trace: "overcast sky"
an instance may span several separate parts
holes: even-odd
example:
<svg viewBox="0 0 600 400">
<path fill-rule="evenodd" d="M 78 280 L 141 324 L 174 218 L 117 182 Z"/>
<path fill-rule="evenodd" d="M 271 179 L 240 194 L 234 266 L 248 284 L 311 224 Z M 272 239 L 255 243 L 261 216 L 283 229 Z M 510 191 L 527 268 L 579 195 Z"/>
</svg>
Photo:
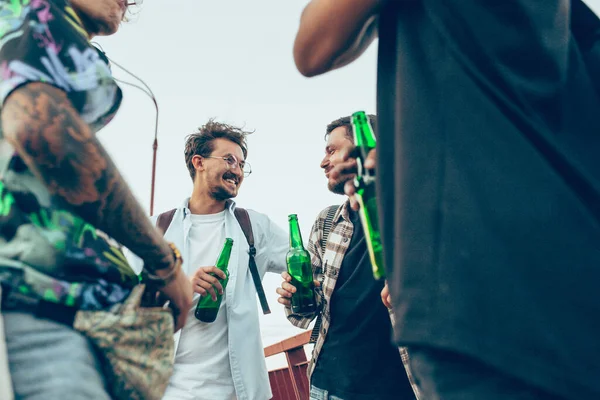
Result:
<svg viewBox="0 0 600 400">
<path fill-rule="evenodd" d="M 156 95 L 160 111 L 158 165 L 156 185 L 155 213 L 176 207 L 191 193 L 192 184 L 183 159 L 184 138 L 211 117 L 255 131 L 249 138 L 249 161 L 254 172 L 244 182 L 237 200 L 238 205 L 265 213 L 287 231 L 287 214 L 297 213 L 306 245 L 309 230 L 318 212 L 328 205 L 341 203 L 345 198 L 327 192 L 325 176 L 319 166 L 324 153 L 324 131 L 327 123 L 361 109 L 371 113 L 375 113 L 376 51 L 375 44 L 357 61 L 345 68 L 316 78 L 306 79 L 296 71 L 292 57 L 292 44 L 306 0 L 146 0 L 137 18 L 123 25 L 116 35 L 98 40 L 109 56 L 143 79 Z M 115 119 L 99 136 L 140 201 L 149 211 L 152 148 L 155 112 L 151 100 L 138 90 L 122 85 L 125 96 L 123 104 Z M 274 291 L 281 278 L 268 273 L 264 283 L 273 314 L 261 319 L 265 346 L 299 332 L 286 321 Z M 113 66 L 114 76 L 131 82 L 135 80 Z M 587 0 L 598 13 L 600 0 Z"/>
</svg>

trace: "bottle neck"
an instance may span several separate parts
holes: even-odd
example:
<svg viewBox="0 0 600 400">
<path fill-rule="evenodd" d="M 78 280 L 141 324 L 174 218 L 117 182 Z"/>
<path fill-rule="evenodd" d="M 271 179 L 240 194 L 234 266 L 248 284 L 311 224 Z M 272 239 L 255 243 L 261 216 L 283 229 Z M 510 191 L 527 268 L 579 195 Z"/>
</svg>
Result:
<svg viewBox="0 0 600 400">
<path fill-rule="evenodd" d="M 368 118 L 364 112 L 357 112 L 352 116 L 352 120 L 354 139 L 355 146 L 359 148 L 368 150 L 372 149 L 376 147 L 376 138 L 370 122 Z"/>
<path fill-rule="evenodd" d="M 217 260 L 216 265 L 217 268 L 223 271 L 227 270 L 230 257 L 232 249 L 232 242 L 226 241 L 226 242 Z"/>
<path fill-rule="evenodd" d="M 289 223 L 290 231 L 290 247 L 293 248 L 303 248 L 303 244 L 302 237 L 300 232 L 298 220 L 296 219 L 290 219 Z"/>
</svg>

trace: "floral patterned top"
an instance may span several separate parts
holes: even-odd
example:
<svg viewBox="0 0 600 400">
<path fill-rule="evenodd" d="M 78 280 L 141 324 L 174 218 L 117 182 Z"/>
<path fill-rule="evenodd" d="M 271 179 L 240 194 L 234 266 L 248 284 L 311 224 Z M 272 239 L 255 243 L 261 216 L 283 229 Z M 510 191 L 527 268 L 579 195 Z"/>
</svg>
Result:
<svg viewBox="0 0 600 400">
<path fill-rule="evenodd" d="M 120 245 L 73 213 L 61 207 L 60 203 L 30 171 L 11 146 L 0 137 L 0 281 L 4 292 L 9 291 L 34 304 L 39 299 L 89 310 L 105 309 L 123 300 L 138 281 L 124 257 Z M 64 91 L 84 121 L 96 132 L 110 121 L 120 105 L 122 94 L 112 77 L 109 67 L 89 41 L 81 22 L 66 0 L 0 0 L 0 108 L 14 89 L 31 82 L 44 82 Z"/>
</svg>

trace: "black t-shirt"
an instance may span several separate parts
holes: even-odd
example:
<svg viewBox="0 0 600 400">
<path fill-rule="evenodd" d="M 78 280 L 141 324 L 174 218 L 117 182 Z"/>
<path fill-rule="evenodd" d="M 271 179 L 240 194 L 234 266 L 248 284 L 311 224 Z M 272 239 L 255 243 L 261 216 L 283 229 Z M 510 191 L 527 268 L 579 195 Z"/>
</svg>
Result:
<svg viewBox="0 0 600 400">
<path fill-rule="evenodd" d="M 378 120 L 379 124 L 378 171 L 383 236 L 393 301 L 397 308 L 396 340 L 400 344 L 423 344 L 463 352 L 534 384 L 569 398 L 600 398 L 600 297 L 597 292 L 600 280 L 600 102 L 589 72 L 598 70 L 594 55 L 597 48 L 580 36 L 597 29 L 578 29 L 598 19 L 585 20 L 574 14 L 571 22 L 569 5 L 583 6 L 570 1 L 424 0 L 416 2 L 389 2 L 381 14 L 378 77 Z"/>
<path fill-rule="evenodd" d="M 339 274 L 330 302 L 330 327 L 311 378 L 312 384 L 346 400 L 362 400 L 415 399 L 402 363 L 398 348 L 390 343 L 391 325 L 388 311 L 381 301 L 380 294 L 385 282 L 374 280 L 363 232 L 358 213 L 350 211 L 350 218 L 354 228 L 352 238 L 341 265 Z"/>
</svg>

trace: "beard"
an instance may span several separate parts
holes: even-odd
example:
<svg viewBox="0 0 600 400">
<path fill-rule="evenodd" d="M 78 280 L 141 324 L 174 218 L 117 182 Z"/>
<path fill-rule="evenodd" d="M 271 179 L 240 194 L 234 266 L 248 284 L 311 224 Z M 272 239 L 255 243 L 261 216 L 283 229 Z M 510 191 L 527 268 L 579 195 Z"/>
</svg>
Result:
<svg viewBox="0 0 600 400">
<path fill-rule="evenodd" d="M 220 201 L 229 200 L 227 199 L 233 198 L 237 196 L 237 191 L 233 191 L 220 185 L 213 188 L 211 195 L 215 200 Z M 231 173 L 225 173 L 222 177 L 223 180 L 230 179 L 237 181 L 237 177 Z M 238 188 L 239 191 L 239 185 Z"/>
<path fill-rule="evenodd" d="M 332 193 L 337 194 L 343 195 L 345 194 L 344 189 L 345 184 L 352 179 L 353 179 L 353 175 L 346 175 L 342 176 L 338 179 L 334 181 L 330 180 L 328 180 L 328 188 Z"/>
<path fill-rule="evenodd" d="M 214 199 L 218 201 L 222 201 L 227 200 L 236 196 L 238 194 L 233 194 L 229 191 L 222 187 L 217 187 L 212 191 L 211 195 Z"/>
</svg>

